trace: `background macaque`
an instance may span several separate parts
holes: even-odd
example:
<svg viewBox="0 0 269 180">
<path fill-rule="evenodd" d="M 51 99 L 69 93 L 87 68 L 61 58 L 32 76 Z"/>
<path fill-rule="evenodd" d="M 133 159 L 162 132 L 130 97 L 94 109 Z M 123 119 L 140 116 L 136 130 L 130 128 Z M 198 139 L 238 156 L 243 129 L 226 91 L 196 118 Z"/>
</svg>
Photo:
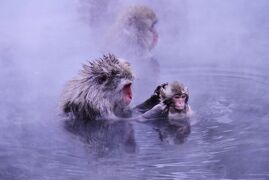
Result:
<svg viewBox="0 0 269 180">
<path fill-rule="evenodd" d="M 159 62 L 152 55 L 151 51 L 157 44 L 159 38 L 158 34 L 156 30 L 156 24 L 158 20 L 156 15 L 154 11 L 149 7 L 142 5 L 135 5 L 127 8 L 119 15 L 115 23 L 112 27 L 109 32 L 106 40 L 104 50 L 115 53 L 121 57 L 128 59 L 132 66 L 136 77 L 133 85 L 134 91 L 134 99 L 135 103 L 140 102 L 147 98 L 152 91 L 152 89 L 156 87 L 158 83 L 160 68 Z"/>
<path fill-rule="evenodd" d="M 150 8 L 146 6 L 142 5 L 135 5 L 127 8 L 118 16 L 117 20 L 109 34 L 108 41 L 110 42 L 107 42 L 110 47 L 113 43 L 115 50 L 119 52 L 122 57 L 126 56 L 130 57 L 135 56 L 143 56 L 148 54 L 156 45 L 158 41 L 158 34 L 156 30 L 157 17 L 154 11 Z"/>
</svg>

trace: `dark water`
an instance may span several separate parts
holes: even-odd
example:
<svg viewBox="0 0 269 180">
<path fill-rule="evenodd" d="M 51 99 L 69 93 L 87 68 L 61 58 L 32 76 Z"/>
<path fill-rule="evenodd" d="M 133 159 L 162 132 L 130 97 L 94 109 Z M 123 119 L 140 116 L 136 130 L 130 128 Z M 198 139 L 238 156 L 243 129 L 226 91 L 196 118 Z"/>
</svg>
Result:
<svg viewBox="0 0 269 180">
<path fill-rule="evenodd" d="M 192 132 L 183 144 L 175 144 L 170 141 L 161 141 L 157 133 L 150 125 L 133 123 L 136 145 L 135 143 L 136 152 L 127 153 L 120 148 L 110 149 L 107 153 L 99 154 L 99 150 L 84 141 L 79 137 L 65 130 L 61 119 L 57 114 L 55 97 L 49 97 L 26 101 L 32 95 L 10 86 L 2 90 L 0 108 L 1 114 L 0 137 L 0 179 L 10 180 L 17 179 L 115 179 L 236 179 L 269 179 L 269 128 L 268 124 L 269 118 L 269 97 L 268 93 L 269 87 L 268 73 L 262 68 L 247 67 L 239 70 L 233 67 L 225 68 L 218 68 L 209 66 L 187 67 L 180 69 L 171 67 L 164 70 L 163 79 L 178 79 L 185 83 L 189 88 L 191 94 L 190 99 L 190 104 L 195 113 L 192 119 Z M 21 93 L 25 95 L 15 100 L 8 96 L 17 96 Z"/>
</svg>

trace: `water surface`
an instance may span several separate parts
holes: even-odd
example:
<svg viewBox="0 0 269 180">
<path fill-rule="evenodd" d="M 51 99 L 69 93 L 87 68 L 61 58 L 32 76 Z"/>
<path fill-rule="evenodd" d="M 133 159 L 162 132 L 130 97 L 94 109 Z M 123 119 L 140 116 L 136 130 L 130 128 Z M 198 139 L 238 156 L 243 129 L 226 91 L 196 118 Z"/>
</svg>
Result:
<svg viewBox="0 0 269 180">
<path fill-rule="evenodd" d="M 27 103 L 23 102 L 1 102 L 0 151 L 1 162 L 0 167 L 0 179 L 7 179 L 131 179 L 217 179 L 221 178 L 234 179 L 269 179 L 269 144 L 267 140 L 269 133 L 268 121 L 269 117 L 268 110 L 269 104 L 268 87 L 269 83 L 267 73 L 249 68 L 243 72 L 230 69 L 220 69 L 209 67 L 184 68 L 180 70 L 171 68 L 167 69 L 163 79 L 179 79 L 189 87 L 190 93 L 190 103 L 195 113 L 192 119 L 192 131 L 184 143 L 176 144 L 171 141 L 161 141 L 156 131 L 151 126 L 134 122 L 133 126 L 135 131 L 136 149 L 135 153 L 128 153 L 122 150 L 113 149 L 105 154 L 98 154 L 98 149 L 95 149 L 79 137 L 63 129 L 63 123 L 56 110 L 55 99 L 40 99 L 36 102 Z"/>
<path fill-rule="evenodd" d="M 56 2 L 52 0 L 42 1 L 27 0 L 22 2 L 16 1 L 0 1 L 0 12 L 0 123 L 0 179 L 9 180 L 39 180 L 62 179 L 66 180 L 111 179 L 123 180 L 149 179 L 164 180 L 177 179 L 269 179 L 269 111 L 269 60 L 269 39 L 268 30 L 269 0 L 248 1 L 244 0 L 221 1 L 205 0 L 161 0 L 157 2 L 145 0 L 128 1 L 119 0 L 109 4 L 108 18 L 106 13 L 101 13 L 98 24 L 90 24 L 81 17 L 85 15 L 80 7 L 86 5 L 78 1 L 68 0 Z M 57 107 L 59 96 L 65 82 L 75 75 L 83 63 L 101 56 L 101 51 L 97 47 L 100 43 L 100 38 L 113 19 L 112 15 L 117 14 L 119 9 L 135 3 L 146 4 L 154 9 L 159 18 L 157 27 L 160 37 L 159 45 L 151 52 L 161 65 L 161 82 L 180 81 L 190 88 L 190 104 L 194 112 L 192 119 L 192 131 L 183 144 L 178 144 L 168 139 L 161 141 L 157 132 L 149 124 L 133 123 L 135 143 L 130 145 L 136 152 L 126 151 L 120 142 L 112 147 L 109 135 L 106 142 L 98 143 L 98 138 L 92 143 L 66 130 L 62 118 L 58 113 Z M 98 1 L 95 13 L 104 12 L 108 1 Z M 106 134 L 99 133 L 95 136 L 105 139 Z M 105 9 L 99 12 L 98 5 Z M 89 0 L 86 1 L 94 4 L 95 0 Z"/>
</svg>

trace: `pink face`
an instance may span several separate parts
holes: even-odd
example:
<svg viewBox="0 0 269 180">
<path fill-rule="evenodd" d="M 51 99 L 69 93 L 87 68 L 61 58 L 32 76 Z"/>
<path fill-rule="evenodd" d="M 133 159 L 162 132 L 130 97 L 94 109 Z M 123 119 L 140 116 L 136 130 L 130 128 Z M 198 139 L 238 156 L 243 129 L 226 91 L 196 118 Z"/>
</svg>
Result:
<svg viewBox="0 0 269 180">
<path fill-rule="evenodd" d="M 175 95 L 173 98 L 174 105 L 175 109 L 179 110 L 183 110 L 184 109 L 186 105 L 185 101 L 186 101 L 187 96 L 186 94 L 182 94 L 180 95 Z"/>
<path fill-rule="evenodd" d="M 154 30 L 151 31 L 153 35 L 152 46 L 151 44 L 151 49 L 155 47 L 156 46 L 158 42 L 159 36 L 156 30 L 152 29 Z"/>
<path fill-rule="evenodd" d="M 154 25 L 150 28 L 150 32 L 152 33 L 152 43 L 151 41 L 150 49 L 152 49 L 157 45 L 159 37 L 158 32 L 155 30 Z"/>
<path fill-rule="evenodd" d="M 129 83 L 125 85 L 124 86 L 122 90 L 123 92 L 123 99 L 124 103 L 126 106 L 130 104 L 132 99 L 132 91 L 131 87 L 132 83 Z"/>
</svg>

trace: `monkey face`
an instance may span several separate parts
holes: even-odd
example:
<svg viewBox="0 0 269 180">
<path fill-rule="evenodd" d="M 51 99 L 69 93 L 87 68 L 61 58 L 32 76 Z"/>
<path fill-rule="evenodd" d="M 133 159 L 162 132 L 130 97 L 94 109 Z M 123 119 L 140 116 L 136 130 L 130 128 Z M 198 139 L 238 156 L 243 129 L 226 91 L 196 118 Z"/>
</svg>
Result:
<svg viewBox="0 0 269 180">
<path fill-rule="evenodd" d="M 149 48 L 152 49 L 157 45 L 159 37 L 158 33 L 155 28 L 157 21 L 154 22 L 153 21 L 149 29 L 150 32 L 152 37 L 151 38 L 151 43 Z"/>
<path fill-rule="evenodd" d="M 115 32 L 118 38 L 116 39 L 115 37 L 116 43 L 118 40 L 119 44 L 119 45 L 123 45 L 123 50 L 125 50 L 125 43 L 127 45 L 126 46 L 131 45 L 130 47 L 133 49 L 133 47 L 138 48 L 140 54 L 142 49 L 142 54 L 151 50 L 157 45 L 158 39 L 158 34 L 156 30 L 155 31 L 157 20 L 158 20 L 156 15 L 154 11 L 150 8 L 146 6 L 142 5 L 134 5 L 136 6 L 131 6 L 124 11 L 118 18 L 115 28 L 117 31 Z M 114 36 L 114 34 L 110 35 Z"/>
<path fill-rule="evenodd" d="M 160 90 L 160 96 L 164 103 L 166 104 L 174 110 L 179 111 L 185 110 L 185 108 L 189 105 L 187 105 L 189 97 L 187 88 L 182 84 L 180 84 L 180 83 L 176 81 L 168 84 L 164 84 Z"/>
<path fill-rule="evenodd" d="M 156 30 L 156 26 L 157 20 L 147 19 L 143 21 L 143 28 L 141 32 L 143 32 L 142 34 L 138 33 L 138 35 L 142 36 L 140 38 L 144 39 L 146 42 L 146 43 L 145 47 L 149 49 L 150 50 L 152 49 L 157 45 L 159 36 L 157 31 Z"/>
<path fill-rule="evenodd" d="M 102 86 L 101 90 L 107 93 L 106 97 L 110 97 L 111 98 L 111 102 L 114 102 L 122 107 L 126 107 L 127 106 L 131 103 L 132 99 L 132 79 L 124 78 L 119 75 L 115 75 L 117 76 L 112 76 L 109 78 L 108 78 L 100 84 L 98 85 Z"/>
<path fill-rule="evenodd" d="M 123 101 L 124 105 L 129 105 L 131 103 L 132 97 L 132 91 L 131 87 L 132 83 L 127 83 L 123 86 L 122 91 L 123 95 L 122 93 Z"/>
<path fill-rule="evenodd" d="M 172 97 L 173 104 L 175 109 L 178 110 L 184 110 L 186 105 L 186 103 L 187 95 L 183 93 L 184 94 L 176 94 L 176 95 Z"/>
</svg>

